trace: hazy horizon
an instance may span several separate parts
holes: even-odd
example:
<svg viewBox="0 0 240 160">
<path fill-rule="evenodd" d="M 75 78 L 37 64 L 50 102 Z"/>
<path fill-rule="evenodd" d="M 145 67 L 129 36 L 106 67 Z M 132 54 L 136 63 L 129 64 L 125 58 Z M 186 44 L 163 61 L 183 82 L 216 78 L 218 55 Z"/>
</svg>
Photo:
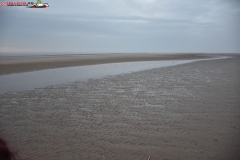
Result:
<svg viewBox="0 0 240 160">
<path fill-rule="evenodd" d="M 178 52 L 180 53 L 174 52 L 121 52 L 123 53 L 118 52 L 114 53 L 108 52 L 103 53 L 105 52 L 93 53 L 95 52 L 87 53 L 65 53 L 49 52 L 32 52 L 34 53 L 28 52 L 12 52 L 4 53 L 0 52 L 0 56 L 38 56 L 59 55 L 82 55 L 87 54 L 85 55 L 104 54 L 170 54 L 168 55 L 173 54 L 220 54 L 218 55 L 223 54 L 223 55 L 227 54 L 231 55 L 236 54 L 240 54 L 240 53 L 208 53 L 186 52 Z"/>
</svg>

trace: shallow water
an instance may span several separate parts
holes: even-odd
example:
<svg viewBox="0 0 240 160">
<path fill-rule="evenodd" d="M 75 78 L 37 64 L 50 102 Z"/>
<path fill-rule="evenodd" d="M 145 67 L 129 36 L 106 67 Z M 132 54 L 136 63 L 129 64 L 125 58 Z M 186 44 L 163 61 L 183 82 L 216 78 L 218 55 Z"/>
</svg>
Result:
<svg viewBox="0 0 240 160">
<path fill-rule="evenodd" d="M 0 76 L 0 94 L 7 93 L 5 92 L 10 92 L 26 90 L 43 87 L 51 85 L 62 84 L 70 82 L 79 81 L 83 81 L 91 79 L 101 78 L 105 76 L 116 75 L 124 73 L 129 73 L 144 70 L 150 69 L 170 66 L 198 61 L 199 60 L 179 60 L 157 61 L 131 62 L 117 63 L 103 64 L 83 66 L 71 67 L 52 69 L 42 70 L 38 71 L 28 72 L 5 75 Z M 225 58 L 224 56 L 220 58 Z"/>
</svg>

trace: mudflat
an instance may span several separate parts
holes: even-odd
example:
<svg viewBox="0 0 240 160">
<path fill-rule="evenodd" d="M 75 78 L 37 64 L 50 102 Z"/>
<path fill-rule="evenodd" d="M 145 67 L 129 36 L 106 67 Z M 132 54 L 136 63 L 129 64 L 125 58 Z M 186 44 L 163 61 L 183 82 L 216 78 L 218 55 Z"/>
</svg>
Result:
<svg viewBox="0 0 240 160">
<path fill-rule="evenodd" d="M 208 58 L 211 56 L 204 54 L 149 54 L 88 54 L 82 55 L 63 55 L 41 56 L 4 56 L 0 57 L 0 75 L 14 73 L 39 70 L 46 69 L 66 67 L 86 65 L 100 64 L 109 63 L 123 62 L 144 61 L 169 60 L 182 60 L 191 59 Z"/>
<path fill-rule="evenodd" d="M 233 58 L 193 62 L 193 63 L 155 69 L 85 81 L 53 86 L 20 92 L 7 93 L 0 95 L 0 136 L 6 139 L 12 151 L 21 158 L 39 160 L 45 159 L 52 160 L 65 160 L 80 159 L 105 160 L 109 159 L 120 160 L 160 160 L 180 159 L 185 160 L 199 159 L 204 160 L 214 159 L 227 160 L 240 160 L 240 66 L 240 57 Z"/>
</svg>

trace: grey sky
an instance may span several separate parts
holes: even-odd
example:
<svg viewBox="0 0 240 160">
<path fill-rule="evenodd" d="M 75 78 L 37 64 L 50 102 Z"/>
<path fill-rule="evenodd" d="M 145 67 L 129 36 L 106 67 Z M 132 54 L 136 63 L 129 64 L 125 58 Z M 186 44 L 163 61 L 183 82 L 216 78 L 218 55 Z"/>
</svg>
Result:
<svg viewBox="0 0 240 160">
<path fill-rule="evenodd" d="M 46 9 L 31 9 L 23 7 L 15 7 L 5 6 L 0 8 L 0 53 L 13 52 L 34 52 L 38 53 L 42 52 L 61 53 L 93 53 L 116 52 L 220 52 L 240 52 L 240 1 L 236 0 L 84 0 L 78 0 L 66 1 L 60 0 L 56 1 L 50 0 L 42 0 L 43 3 L 49 3 L 50 7 Z M 0 4 L 5 1 L 0 0 Z"/>
</svg>

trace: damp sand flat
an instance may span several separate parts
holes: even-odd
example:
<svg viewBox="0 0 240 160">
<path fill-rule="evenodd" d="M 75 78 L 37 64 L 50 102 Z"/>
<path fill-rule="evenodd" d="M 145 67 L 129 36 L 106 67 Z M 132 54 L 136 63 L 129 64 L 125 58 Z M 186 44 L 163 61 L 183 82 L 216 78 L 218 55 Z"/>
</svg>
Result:
<svg viewBox="0 0 240 160">
<path fill-rule="evenodd" d="M 151 155 L 150 160 L 169 159 L 240 159 L 240 97 L 240 58 L 231 58 L 218 60 L 202 61 L 187 64 L 126 74 L 81 82 L 75 82 L 70 84 L 58 85 L 22 92 L 4 94 L 0 95 L 0 136 L 6 139 L 13 151 L 18 151 L 18 155 L 22 158 L 30 158 L 36 160 L 46 159 L 50 160 L 95 159 L 105 160 L 109 159 L 120 160 L 147 160 Z"/>
</svg>

